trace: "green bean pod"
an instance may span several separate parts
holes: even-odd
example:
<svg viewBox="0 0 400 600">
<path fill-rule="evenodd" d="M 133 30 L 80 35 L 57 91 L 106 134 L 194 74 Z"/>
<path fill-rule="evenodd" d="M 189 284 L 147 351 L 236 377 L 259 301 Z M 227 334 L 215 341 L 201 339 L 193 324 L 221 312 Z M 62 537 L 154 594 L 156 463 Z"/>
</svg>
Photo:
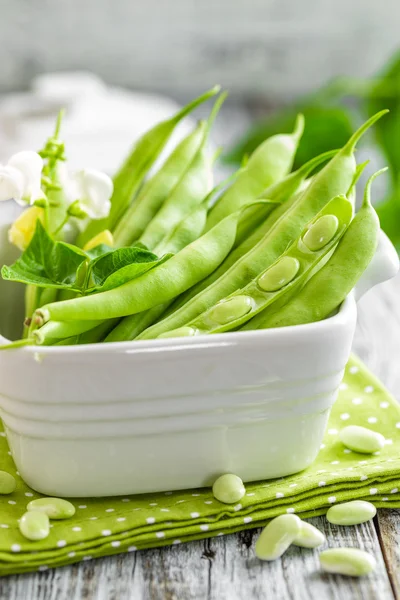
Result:
<svg viewBox="0 0 400 600">
<path fill-rule="evenodd" d="M 207 143 L 212 124 L 222 104 L 226 98 L 226 94 L 221 94 L 215 104 L 207 123 L 207 127 L 204 133 L 202 143 L 189 166 L 158 212 L 138 240 L 151 250 L 155 248 L 181 220 L 200 204 L 213 188 L 213 166 L 214 158 L 207 147 Z"/>
<path fill-rule="evenodd" d="M 370 126 L 383 116 L 387 111 L 382 111 L 372 117 L 357 130 L 346 144 L 313 179 L 311 183 L 293 205 L 287 211 L 284 205 L 278 206 L 270 216 L 276 221 L 256 246 L 243 256 L 215 281 L 180 308 L 141 334 L 137 339 L 151 339 L 163 333 L 180 327 L 191 321 L 221 299 L 242 288 L 277 259 L 285 250 L 294 238 L 298 237 L 305 224 L 313 218 L 325 205 L 332 198 L 338 195 L 346 194 L 352 183 L 356 170 L 356 163 L 354 157 L 355 145 Z"/>
<path fill-rule="evenodd" d="M 170 118 L 159 123 L 140 137 L 135 144 L 130 154 L 114 178 L 114 189 L 111 201 L 112 207 L 108 218 L 92 221 L 77 241 L 82 245 L 104 229 L 109 229 L 113 231 L 118 222 L 129 206 L 135 193 L 142 183 L 145 176 L 158 157 L 168 141 L 176 126 L 189 114 L 202 103 L 219 93 L 221 86 L 216 86 L 189 103 Z"/>
<path fill-rule="evenodd" d="M 213 200 L 215 195 L 225 188 L 229 183 L 237 177 L 241 170 L 230 176 L 215 187 L 195 210 L 181 221 L 171 232 L 153 251 L 159 256 L 171 253 L 175 254 L 195 240 L 200 236 L 204 228 L 209 207 Z M 124 317 L 109 333 L 104 341 L 109 342 L 132 340 L 143 331 L 154 323 L 166 310 L 169 307 L 173 300 L 167 302 L 154 307 L 146 311 Z"/>
<path fill-rule="evenodd" d="M 86 344 L 99 343 L 104 341 L 107 336 L 118 324 L 120 320 L 118 317 L 114 319 L 109 319 L 104 321 L 99 325 L 95 326 L 94 328 L 82 333 L 78 336 L 77 343 L 78 345 Z"/>
<path fill-rule="evenodd" d="M 111 290 L 62 302 L 51 303 L 35 312 L 33 319 L 38 327 L 51 320 L 56 321 L 101 320 L 129 315 L 143 311 L 165 302 L 177 296 L 213 271 L 224 259 L 234 244 L 239 221 L 247 207 L 246 206 L 225 218 L 212 229 L 168 260 L 131 281 Z"/>
<path fill-rule="evenodd" d="M 303 165 L 296 171 L 288 175 L 283 179 L 264 190 L 260 197 L 269 199 L 270 203 L 260 207 L 256 206 L 246 213 L 246 218 L 241 222 L 233 250 L 219 267 L 205 279 L 189 290 L 174 302 L 172 309 L 167 315 L 179 308 L 215 281 L 243 256 L 255 246 L 278 219 L 282 212 L 274 210 L 280 204 L 285 204 L 286 212 L 298 200 L 299 196 L 310 184 L 311 180 L 307 178 L 313 170 L 335 155 L 339 151 L 333 150 L 324 153 L 312 159 Z"/>
<path fill-rule="evenodd" d="M 82 333 L 65 338 L 59 339 L 53 343 L 54 338 L 49 337 L 48 340 L 44 339 L 43 343 L 57 346 L 62 345 L 78 345 L 99 343 L 103 342 L 112 329 L 117 325 L 120 319 L 109 319 L 104 321 L 92 328 Z M 41 340 L 39 337 L 39 343 Z"/>
<path fill-rule="evenodd" d="M 82 320 L 78 322 L 62 321 L 50 321 L 42 327 L 31 332 L 31 336 L 37 345 L 52 345 L 58 340 L 71 337 L 90 330 L 97 326 L 101 325 L 104 322 L 100 320 L 96 321 L 89 320 L 85 321 Z"/>
<path fill-rule="evenodd" d="M 268 308 L 246 324 L 242 329 L 253 329 L 274 328 L 309 323 L 325 319 L 337 309 L 352 290 L 374 256 L 377 247 L 379 234 L 379 220 L 370 200 L 370 190 L 371 184 L 375 177 L 387 169 L 383 169 L 371 176 L 366 185 L 363 203 L 332 256 L 323 268 L 311 277 L 298 294 L 283 306 Z"/>
<path fill-rule="evenodd" d="M 344 196 L 338 196 L 330 201 L 305 228 L 300 235 L 272 265 L 243 288 L 225 298 L 180 329 L 165 333 L 158 337 L 173 337 L 184 329 L 187 335 L 212 334 L 235 329 L 278 300 L 291 295 L 304 283 L 326 255 L 335 247 L 349 225 L 353 214 L 353 208 L 351 202 Z"/>
<path fill-rule="evenodd" d="M 169 301 L 157 305 L 147 310 L 134 314 L 125 317 L 121 320 L 116 325 L 108 334 L 103 341 L 107 343 L 122 341 L 128 341 L 133 340 L 146 329 L 156 322 L 159 317 L 162 316 L 171 303 L 171 301 Z"/>
<path fill-rule="evenodd" d="M 242 174 L 237 180 L 218 201 L 210 212 L 207 222 L 206 232 L 222 219 L 246 204 L 253 201 L 269 186 L 286 176 L 292 167 L 295 154 L 304 129 L 304 115 L 298 115 L 293 133 L 276 135 L 269 138 L 258 147 L 250 157 Z"/>
<path fill-rule="evenodd" d="M 163 255 L 171 252 L 175 254 L 194 241 L 199 238 L 206 222 L 207 212 L 207 203 L 203 201 L 191 214 L 181 221 L 171 233 L 169 237 L 161 242 L 153 251 L 158 255 Z M 148 327 L 152 325 L 165 311 L 173 300 L 167 302 L 153 307 L 145 311 L 126 316 L 109 332 L 105 340 L 106 342 L 125 341 L 133 339 Z"/>
<path fill-rule="evenodd" d="M 207 125 L 206 121 L 201 121 L 194 130 L 178 144 L 155 175 L 145 183 L 135 199 L 117 225 L 114 232 L 114 242 L 117 247 L 128 246 L 138 240 L 181 178 L 191 163 L 202 144 Z"/>
</svg>

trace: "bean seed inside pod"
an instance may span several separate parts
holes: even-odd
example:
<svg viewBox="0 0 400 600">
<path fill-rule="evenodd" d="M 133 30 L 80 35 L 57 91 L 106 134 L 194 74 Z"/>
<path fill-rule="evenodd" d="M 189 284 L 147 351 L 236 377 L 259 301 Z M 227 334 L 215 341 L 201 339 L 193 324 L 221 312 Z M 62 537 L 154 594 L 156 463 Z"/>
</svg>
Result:
<svg viewBox="0 0 400 600">
<path fill-rule="evenodd" d="M 196 329 L 188 326 L 184 326 L 179 328 L 163 333 L 158 336 L 159 339 L 169 338 L 182 337 L 191 337 L 195 335 L 196 335 Z"/>
<path fill-rule="evenodd" d="M 273 292 L 280 289 L 292 281 L 298 272 L 300 267 L 300 262 L 295 258 L 287 256 L 283 257 L 260 276 L 257 283 L 262 290 L 268 292 Z"/>
<path fill-rule="evenodd" d="M 327 572 L 356 577 L 366 575 L 375 570 L 376 566 L 376 561 L 374 557 L 368 553 L 362 550 L 354 548 L 335 548 L 322 551 L 319 557 L 321 566 Z"/>
<path fill-rule="evenodd" d="M 334 215 L 323 215 L 314 223 L 310 227 L 303 237 L 303 242 L 310 251 L 317 251 L 321 249 L 329 243 L 335 235 L 339 226 L 338 218 Z"/>
<path fill-rule="evenodd" d="M 250 297 L 242 295 L 238 295 L 218 304 L 211 310 L 209 315 L 211 319 L 220 324 L 225 324 L 240 318 L 249 313 L 252 307 L 252 300 Z"/>
<path fill-rule="evenodd" d="M 339 434 L 339 438 L 342 443 L 349 448 L 357 452 L 368 454 L 370 454 L 380 450 L 384 447 L 385 439 L 383 435 L 370 429 L 361 426 L 351 425 L 342 429 Z"/>
</svg>

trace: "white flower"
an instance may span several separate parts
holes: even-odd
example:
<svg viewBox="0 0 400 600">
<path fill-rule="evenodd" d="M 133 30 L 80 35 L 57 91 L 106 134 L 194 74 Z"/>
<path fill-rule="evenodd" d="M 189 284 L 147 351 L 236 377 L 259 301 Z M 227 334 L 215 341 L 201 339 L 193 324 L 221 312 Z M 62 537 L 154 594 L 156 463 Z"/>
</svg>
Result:
<svg viewBox="0 0 400 600">
<path fill-rule="evenodd" d="M 36 152 L 30 151 L 24 151 L 13 155 L 6 165 L 0 165 L 0 201 L 5 200 L 13 199 L 20 204 L 33 204 L 36 200 L 44 197 L 41 187 L 41 175 L 43 167 L 43 160 Z"/>
<path fill-rule="evenodd" d="M 113 183 L 109 176 L 99 171 L 92 169 L 83 169 L 72 174 L 69 181 L 70 189 L 68 195 L 72 202 L 78 201 L 79 207 L 86 215 L 92 219 L 101 219 L 107 217 L 110 211 L 111 205 L 110 199 L 113 192 Z"/>
</svg>

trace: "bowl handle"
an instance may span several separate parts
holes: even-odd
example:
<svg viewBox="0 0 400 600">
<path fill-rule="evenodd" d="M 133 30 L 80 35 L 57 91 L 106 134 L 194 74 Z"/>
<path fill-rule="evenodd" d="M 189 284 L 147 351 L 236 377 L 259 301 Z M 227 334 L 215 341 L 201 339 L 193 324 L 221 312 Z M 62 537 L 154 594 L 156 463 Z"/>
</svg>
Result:
<svg viewBox="0 0 400 600">
<path fill-rule="evenodd" d="M 384 232 L 381 229 L 379 236 L 378 244 L 376 252 L 372 260 L 355 287 L 355 297 L 357 301 L 368 291 L 378 284 L 394 277 L 399 272 L 399 257 L 392 243 Z"/>
</svg>

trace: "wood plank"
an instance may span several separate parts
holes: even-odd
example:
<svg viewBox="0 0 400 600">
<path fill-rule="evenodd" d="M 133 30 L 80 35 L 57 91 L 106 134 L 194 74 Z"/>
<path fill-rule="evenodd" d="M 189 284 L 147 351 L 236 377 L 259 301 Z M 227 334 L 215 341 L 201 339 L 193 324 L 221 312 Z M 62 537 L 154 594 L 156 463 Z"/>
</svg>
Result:
<svg viewBox="0 0 400 600">
<path fill-rule="evenodd" d="M 392 585 L 394 593 L 396 598 L 400 598 L 400 510 L 383 510 L 378 513 L 376 521 L 377 527 L 377 532 L 387 569 Z"/>
<path fill-rule="evenodd" d="M 322 573 L 319 567 L 318 550 L 314 551 L 292 547 L 282 559 L 271 563 L 262 562 L 255 557 L 254 546 L 260 530 L 251 530 L 232 535 L 176 546 L 85 562 L 74 566 L 46 572 L 3 578 L 0 586 L 1 596 L 10 600 L 25 598 L 32 600 L 131 600 L 141 598 L 152 600 L 197 600 L 202 597 L 211 600 L 275 599 L 280 600 L 375 600 L 390 600 L 394 598 L 373 522 L 356 527 L 339 528 L 329 524 L 325 518 L 318 517 L 310 521 L 326 534 L 330 547 L 349 546 L 362 548 L 374 554 L 378 562 L 378 569 L 368 578 L 356 579 L 330 575 Z"/>
</svg>

